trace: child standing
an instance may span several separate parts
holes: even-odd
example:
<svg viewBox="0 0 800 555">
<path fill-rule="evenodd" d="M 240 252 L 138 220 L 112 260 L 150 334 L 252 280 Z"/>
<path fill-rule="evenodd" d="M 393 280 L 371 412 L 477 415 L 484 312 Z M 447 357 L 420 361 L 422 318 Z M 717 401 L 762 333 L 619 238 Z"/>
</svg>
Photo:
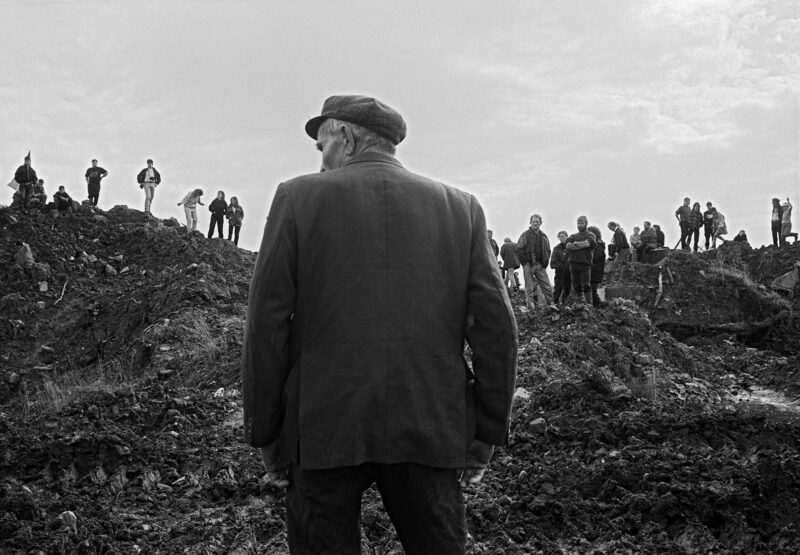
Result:
<svg viewBox="0 0 800 555">
<path fill-rule="evenodd" d="M 234 236 L 233 243 L 238 246 L 239 235 L 244 215 L 243 209 L 239 203 L 237 197 L 233 196 L 230 200 L 226 215 L 229 221 L 229 227 L 228 240 L 231 240 L 232 235 Z"/>
</svg>

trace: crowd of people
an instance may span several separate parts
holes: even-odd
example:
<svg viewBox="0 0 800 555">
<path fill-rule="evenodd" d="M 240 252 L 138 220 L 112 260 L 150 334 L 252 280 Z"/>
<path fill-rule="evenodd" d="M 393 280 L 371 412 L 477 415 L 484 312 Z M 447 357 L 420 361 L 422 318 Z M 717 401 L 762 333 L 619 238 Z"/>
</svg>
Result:
<svg viewBox="0 0 800 555">
<path fill-rule="evenodd" d="M 10 186 L 15 190 L 12 206 L 16 205 L 24 209 L 35 207 L 45 207 L 48 203 L 44 187 L 44 180 L 39 178 L 31 163 L 30 151 L 25 157 L 23 163 L 16 171 Z M 207 238 L 212 238 L 215 227 L 219 238 L 223 238 L 223 220 L 228 219 L 228 233 L 227 240 L 232 241 L 238 246 L 240 231 L 244 217 L 244 211 L 236 196 L 231 197 L 230 203 L 225 201 L 225 192 L 219 191 L 215 200 L 210 203 L 209 208 L 211 216 Z M 161 183 L 161 174 L 154 166 L 153 159 L 147 159 L 145 168 L 138 173 L 137 182 L 145 195 L 144 208 L 145 215 L 151 215 L 151 205 L 157 188 Z M 97 206 L 101 190 L 101 181 L 108 176 L 108 171 L 100 166 L 97 159 L 93 159 L 85 174 L 88 195 L 84 203 Z M 177 204 L 184 207 L 187 229 L 196 231 L 198 219 L 196 206 L 204 204 L 199 200 L 203 194 L 202 189 L 193 189 Z M 72 210 L 73 198 L 67 193 L 64 185 L 60 185 L 57 192 L 53 194 L 53 206 L 60 211 Z"/>
<path fill-rule="evenodd" d="M 558 242 L 552 249 L 547 235 L 541 230 L 542 216 L 534 213 L 530 219 L 529 229 L 522 233 L 517 243 L 507 236 L 499 248 L 490 229 L 488 238 L 501 269 L 506 287 L 512 290 L 521 288 L 518 270 L 522 267 L 526 305 L 530 309 L 546 307 L 555 310 L 570 299 L 596 306 L 601 304 L 598 289 L 603 280 L 607 261 L 613 264 L 622 264 L 632 261 L 649 262 L 648 252 L 666 248 L 665 236 L 659 225 L 644 220 L 643 228 L 635 227 L 629 237 L 617 222 L 611 221 L 606 225 L 613 235 L 608 245 L 603 241 L 600 229 L 589 225 L 586 216 L 580 216 L 577 221 L 577 231 L 572 234 L 562 230 L 557 233 Z M 701 213 L 701 205 L 687 197 L 675 213 L 680 229 L 680 249 L 698 253 L 701 229 L 705 239 L 705 250 L 714 249 L 728 232 L 725 217 L 711 202 L 707 202 L 705 211 Z M 791 213 L 792 206 L 788 196 L 784 204 L 776 198 L 772 199 L 772 235 L 774 247 L 785 245 L 789 237 L 797 239 L 797 233 L 792 233 Z M 741 229 L 734 238 L 734 242 L 748 242 L 747 233 Z M 551 286 L 547 272 L 548 267 L 554 271 L 554 282 Z"/>
</svg>

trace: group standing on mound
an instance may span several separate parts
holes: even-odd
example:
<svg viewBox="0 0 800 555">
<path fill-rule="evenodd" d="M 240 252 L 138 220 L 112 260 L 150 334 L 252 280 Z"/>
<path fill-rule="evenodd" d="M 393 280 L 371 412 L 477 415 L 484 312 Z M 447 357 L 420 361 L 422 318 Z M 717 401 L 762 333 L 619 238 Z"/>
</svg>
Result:
<svg viewBox="0 0 800 555">
<path fill-rule="evenodd" d="M 44 188 L 44 180 L 39 178 L 32 165 L 30 152 L 27 153 L 22 165 L 18 167 L 9 186 L 15 190 L 11 206 L 19 206 L 24 210 L 35 207 L 43 207 L 47 205 L 47 195 Z M 225 203 L 225 192 L 219 191 L 217 197 L 210 205 L 211 219 L 209 227 L 208 238 L 213 238 L 213 228 L 217 228 L 219 238 L 223 239 L 223 225 L 225 218 L 229 222 L 227 239 L 237 245 L 244 216 L 244 211 L 237 197 L 231 197 L 231 204 Z M 152 216 L 151 208 L 156 188 L 162 183 L 161 173 L 154 167 L 153 159 L 147 159 L 145 168 L 138 173 L 136 180 L 145 195 L 144 214 Z M 92 159 L 90 167 L 86 170 L 84 177 L 87 187 L 87 197 L 82 204 L 97 207 L 99 200 L 102 180 L 108 176 L 109 172 L 98 164 L 98 159 Z M 196 231 L 198 220 L 196 205 L 204 205 L 200 200 L 203 191 L 198 188 L 187 194 L 177 205 L 184 207 L 187 229 Z M 67 192 L 64 185 L 60 185 L 57 192 L 53 194 L 53 202 L 51 206 L 61 213 L 71 211 L 76 203 Z"/>
</svg>

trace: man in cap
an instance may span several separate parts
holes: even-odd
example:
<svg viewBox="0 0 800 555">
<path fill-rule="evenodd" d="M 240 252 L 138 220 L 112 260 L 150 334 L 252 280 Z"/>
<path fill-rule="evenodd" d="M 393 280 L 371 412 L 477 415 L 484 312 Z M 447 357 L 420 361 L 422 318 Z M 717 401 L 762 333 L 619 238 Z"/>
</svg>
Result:
<svg viewBox="0 0 800 555">
<path fill-rule="evenodd" d="M 34 184 L 36 184 L 38 180 L 36 172 L 31 165 L 31 157 L 30 152 L 24 157 L 24 163 L 16 170 L 14 179 L 19 185 L 19 195 L 21 202 L 24 207 L 27 207 L 32 196 Z"/>
<path fill-rule="evenodd" d="M 103 168 L 98 166 L 98 160 L 94 159 L 91 162 L 92 166 L 86 171 L 85 175 L 88 191 L 88 198 L 91 202 L 93 206 L 97 206 L 99 200 L 99 196 L 101 185 L 101 180 L 107 176 L 108 172 Z"/>
<path fill-rule="evenodd" d="M 321 172 L 295 178 L 278 185 L 268 217 L 250 289 L 243 350 L 242 381 L 246 442 L 261 449 L 268 479 L 287 488 L 287 530 L 291 553 L 359 553 L 359 518 L 362 492 L 375 483 L 406 553 L 465 553 L 466 531 L 462 486 L 480 481 L 494 448 L 506 441 L 515 378 L 517 330 L 510 302 L 489 242 L 483 210 L 474 196 L 407 171 L 394 157 L 395 147 L 407 134 L 402 115 L 380 101 L 362 96 L 332 96 L 324 102 L 321 114 L 305 125 L 321 154 Z M 471 368 L 464 359 L 465 340 L 474 352 Z"/>
<path fill-rule="evenodd" d="M 159 172 L 154 167 L 154 163 L 152 159 L 147 159 L 146 163 L 147 167 L 140 171 L 137 177 L 137 181 L 145 194 L 145 198 L 144 211 L 146 215 L 151 213 L 150 209 L 155 189 L 161 183 L 161 177 Z"/>
</svg>

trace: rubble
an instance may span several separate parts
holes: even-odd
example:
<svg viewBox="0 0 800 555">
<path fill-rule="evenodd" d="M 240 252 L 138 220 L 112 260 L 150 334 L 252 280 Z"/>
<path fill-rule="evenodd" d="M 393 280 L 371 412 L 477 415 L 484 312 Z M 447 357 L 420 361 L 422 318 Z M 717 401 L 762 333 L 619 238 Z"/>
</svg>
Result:
<svg viewBox="0 0 800 555">
<path fill-rule="evenodd" d="M 242 444 L 239 363 L 247 290 L 256 255 L 184 230 L 177 221 L 156 219 L 122 206 L 108 211 L 86 207 L 53 220 L 34 211 L 26 214 L 0 209 L 0 221 L 16 221 L 0 231 L 0 311 L 3 315 L 0 337 L 0 542 L 9 553 L 287 552 L 283 492 L 264 480 L 259 452 Z M 558 315 L 525 310 L 522 292 L 512 294 L 520 332 L 519 369 L 507 445 L 498 448 L 482 483 L 466 488 L 469 553 L 796 553 L 800 544 L 800 407 L 800 355 L 795 301 L 769 290 L 769 284 L 800 260 L 800 248 L 765 249 L 760 267 L 753 253 L 729 246 L 701 255 L 670 254 L 657 266 L 631 264 L 611 271 L 603 309 L 565 307 Z M 362 516 L 364 553 L 402 552 L 377 490 L 366 491 Z M 19 240 L 27 240 L 40 268 L 12 269 Z M 662 277 L 662 297 L 654 308 L 659 272 Z M 39 291 L 38 281 L 49 280 L 48 291 Z M 105 267 L 124 268 L 111 277 Z"/>
</svg>

